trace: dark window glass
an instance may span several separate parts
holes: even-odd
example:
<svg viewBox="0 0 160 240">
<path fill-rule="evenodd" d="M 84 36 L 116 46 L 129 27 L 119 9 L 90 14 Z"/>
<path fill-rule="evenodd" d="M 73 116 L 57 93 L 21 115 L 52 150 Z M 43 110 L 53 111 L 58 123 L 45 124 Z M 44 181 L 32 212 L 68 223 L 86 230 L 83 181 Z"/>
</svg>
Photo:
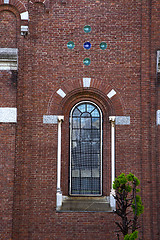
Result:
<svg viewBox="0 0 160 240">
<path fill-rule="evenodd" d="M 101 167 L 102 161 L 101 157 L 102 153 L 101 154 L 102 138 L 102 115 L 99 108 L 95 104 L 88 102 L 82 102 L 75 106 L 72 110 L 70 114 L 70 175 L 70 195 L 101 195 L 102 183 L 101 179 L 102 179 Z"/>
</svg>

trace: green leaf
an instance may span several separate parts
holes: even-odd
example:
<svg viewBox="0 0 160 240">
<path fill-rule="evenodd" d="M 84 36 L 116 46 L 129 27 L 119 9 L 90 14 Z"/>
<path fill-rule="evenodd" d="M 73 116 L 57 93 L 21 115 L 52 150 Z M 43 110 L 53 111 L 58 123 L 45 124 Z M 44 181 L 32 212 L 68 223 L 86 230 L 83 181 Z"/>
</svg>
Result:
<svg viewBox="0 0 160 240">
<path fill-rule="evenodd" d="M 133 233 L 125 235 L 124 240 L 134 240 L 138 238 L 138 231 L 134 231 Z"/>
</svg>

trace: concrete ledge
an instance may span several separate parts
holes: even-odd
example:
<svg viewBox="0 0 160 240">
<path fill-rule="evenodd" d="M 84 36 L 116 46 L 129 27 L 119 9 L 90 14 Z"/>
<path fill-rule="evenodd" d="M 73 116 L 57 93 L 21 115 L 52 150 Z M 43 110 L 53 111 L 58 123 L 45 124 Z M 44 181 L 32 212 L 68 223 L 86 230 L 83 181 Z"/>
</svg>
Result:
<svg viewBox="0 0 160 240">
<path fill-rule="evenodd" d="M 113 211 L 108 200 L 108 197 L 65 197 L 67 198 L 63 198 L 62 206 L 61 209 L 57 210 L 60 212 L 97 212 L 111 212 Z"/>
<path fill-rule="evenodd" d="M 0 48 L 0 70 L 17 70 L 18 62 L 18 49 L 16 48 Z"/>
</svg>

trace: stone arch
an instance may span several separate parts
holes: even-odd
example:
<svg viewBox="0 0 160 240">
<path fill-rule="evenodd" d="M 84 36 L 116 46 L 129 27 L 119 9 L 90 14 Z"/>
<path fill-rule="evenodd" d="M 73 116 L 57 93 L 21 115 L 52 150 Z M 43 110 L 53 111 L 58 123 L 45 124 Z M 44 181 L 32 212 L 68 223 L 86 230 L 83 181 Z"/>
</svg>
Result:
<svg viewBox="0 0 160 240">
<path fill-rule="evenodd" d="M 0 5 L 5 5 L 3 6 L 11 5 L 15 7 L 18 11 L 20 13 L 26 12 L 27 10 L 26 6 L 20 1 L 18 0 L 9 0 L 9 3 L 7 4 L 3 1 L 5 0 L 0 0 Z"/>
<path fill-rule="evenodd" d="M 68 195 L 69 185 L 69 180 L 67 182 L 66 179 L 69 179 L 69 174 L 68 169 L 70 159 L 69 158 L 69 136 L 69 118 L 70 112 L 73 106 L 80 102 L 84 101 L 88 101 L 93 103 L 97 105 L 101 109 L 103 116 L 103 170 L 103 195 L 108 196 L 110 191 L 111 179 L 111 173 L 109 170 L 107 175 L 105 175 L 105 169 L 111 169 L 110 154 L 110 143 L 110 129 L 109 116 L 124 116 L 125 112 L 123 101 L 119 92 L 113 85 L 110 85 L 106 82 L 100 81 L 95 79 L 91 79 L 90 86 L 84 87 L 83 79 L 81 80 L 74 79 L 65 81 L 58 87 L 54 91 L 51 96 L 49 101 L 47 110 L 46 115 L 64 115 L 64 122 L 62 126 L 62 134 L 63 138 L 62 151 L 63 152 L 61 162 L 62 160 L 62 178 L 61 185 L 63 194 L 66 196 Z"/>
<path fill-rule="evenodd" d="M 18 35 L 17 22 L 18 22 L 17 19 L 16 15 L 11 11 L 5 10 L 1 11 L 0 12 L 1 23 L 0 30 L 1 34 L 0 35 L 0 44 L 1 48 L 16 48 L 17 46 L 17 33 Z"/>
<path fill-rule="evenodd" d="M 29 17 L 27 9 L 25 5 L 21 1 L 17 0 L 8 0 L 8 2 L 4 0 L 0 0 L 0 11 L 9 11 L 13 13 L 15 14 L 13 15 L 15 15 L 17 19 L 19 19 L 17 27 L 20 28 L 21 25 L 21 34 L 23 30 L 26 33 L 28 33 L 28 25 Z M 24 35 L 23 33 L 22 35 Z"/>
<path fill-rule="evenodd" d="M 104 104 L 109 106 L 110 115 L 117 115 L 121 116 L 125 114 L 125 111 L 123 101 L 119 92 L 114 86 L 110 85 L 107 83 L 101 81 L 91 80 L 91 82 L 90 87 L 83 87 L 83 83 L 82 81 L 78 81 L 68 80 L 70 81 L 65 81 L 62 85 L 53 92 L 48 103 L 47 110 L 47 114 L 52 115 L 57 114 L 62 115 L 65 110 L 64 106 L 66 106 L 72 102 L 74 103 L 77 99 L 84 98 L 89 98 L 93 95 L 98 101 L 98 99 L 107 104 Z M 61 95 L 56 92 L 59 92 L 63 95 Z"/>
</svg>

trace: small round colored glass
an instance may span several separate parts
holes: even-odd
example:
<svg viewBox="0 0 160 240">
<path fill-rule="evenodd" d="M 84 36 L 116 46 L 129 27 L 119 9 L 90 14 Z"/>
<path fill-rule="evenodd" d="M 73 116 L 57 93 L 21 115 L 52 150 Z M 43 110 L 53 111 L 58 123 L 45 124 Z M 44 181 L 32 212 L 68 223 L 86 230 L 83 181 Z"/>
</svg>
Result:
<svg viewBox="0 0 160 240">
<path fill-rule="evenodd" d="M 107 48 L 107 44 L 105 42 L 101 42 L 100 47 L 103 51 L 104 50 Z"/>
<path fill-rule="evenodd" d="M 84 45 L 85 50 L 86 49 L 90 49 L 91 47 L 91 43 L 89 42 L 85 42 Z"/>
<path fill-rule="evenodd" d="M 89 58 L 85 58 L 83 61 L 84 65 L 88 66 L 89 64 L 90 66 L 91 60 Z"/>
<path fill-rule="evenodd" d="M 72 49 L 76 46 L 75 45 L 73 41 L 71 41 L 67 43 L 67 47 L 70 49 Z"/>
<path fill-rule="evenodd" d="M 87 33 L 91 32 L 91 27 L 88 25 L 87 24 L 84 28 L 84 32 Z"/>
</svg>

